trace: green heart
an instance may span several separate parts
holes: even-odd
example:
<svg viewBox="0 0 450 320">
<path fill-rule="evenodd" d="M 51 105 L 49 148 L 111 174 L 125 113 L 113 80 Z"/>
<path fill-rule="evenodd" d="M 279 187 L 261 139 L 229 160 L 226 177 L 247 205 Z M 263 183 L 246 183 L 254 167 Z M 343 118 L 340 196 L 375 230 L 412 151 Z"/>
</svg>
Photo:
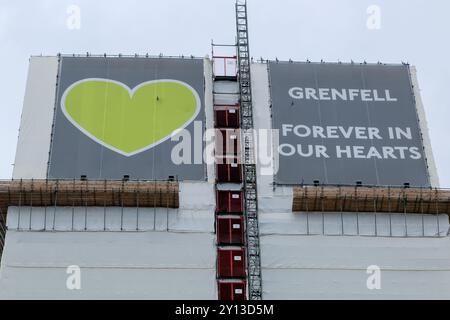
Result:
<svg viewBox="0 0 450 320">
<path fill-rule="evenodd" d="M 169 139 L 175 130 L 184 128 L 194 120 L 200 111 L 200 100 L 196 91 L 188 85 L 182 82 L 173 80 L 162 80 L 146 82 L 141 84 L 132 90 L 122 83 L 104 79 L 87 79 L 78 82 L 69 87 L 63 95 L 62 104 L 62 109 L 68 120 L 89 137 L 108 148 L 126 156 L 131 156 L 149 149 Z"/>
</svg>

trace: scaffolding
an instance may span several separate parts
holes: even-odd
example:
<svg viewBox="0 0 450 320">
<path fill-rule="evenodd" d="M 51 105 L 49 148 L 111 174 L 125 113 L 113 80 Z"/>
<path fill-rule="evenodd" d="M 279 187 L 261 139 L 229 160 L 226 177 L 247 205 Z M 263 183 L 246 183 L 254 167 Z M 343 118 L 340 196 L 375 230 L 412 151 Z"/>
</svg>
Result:
<svg viewBox="0 0 450 320">
<path fill-rule="evenodd" d="M 450 216 L 450 190 L 446 189 L 426 188 L 367 186 L 338 186 L 326 185 L 322 186 L 294 186 L 292 211 L 306 216 L 306 231 L 305 235 L 326 234 L 324 229 L 319 233 L 310 231 L 309 218 L 322 214 L 322 228 L 325 227 L 325 216 L 335 219 L 340 220 L 341 230 L 336 235 L 399 237 L 447 237 L 450 232 L 448 220 L 445 215 Z M 362 227 L 369 222 L 374 229 L 368 233 L 361 232 Z M 348 233 L 344 228 L 344 224 L 348 227 L 354 226 L 354 232 Z M 395 223 L 402 230 L 394 232 L 393 227 Z M 378 227 L 385 224 L 384 231 Z"/>
<path fill-rule="evenodd" d="M 0 181 L 0 258 L 4 247 L 7 228 L 7 215 L 9 207 L 33 207 L 88 207 L 155 208 L 175 209 L 179 208 L 179 184 L 175 181 L 110 181 L 52 180 L 13 180 L 11 181 Z"/>
<path fill-rule="evenodd" d="M 9 206 L 82 206 L 93 207 L 107 205 L 107 206 L 142 207 L 158 207 L 179 208 L 179 187 L 178 182 L 172 181 L 110 181 L 52 180 L 14 180 L 0 182 L 0 208 L 3 212 L 7 212 Z"/>
<path fill-rule="evenodd" d="M 450 190 L 427 188 L 376 187 L 348 186 L 299 186 L 294 188 L 293 203 L 292 210 L 295 212 L 363 212 L 375 213 L 380 212 L 393 213 L 436 215 L 445 214 L 450 215 Z"/>
<path fill-rule="evenodd" d="M 171 181 L 112 181 L 46 180 L 13 180 L 13 181 L 0 181 L 0 210 L 6 215 L 8 207 L 15 206 L 75 206 L 96 207 L 101 206 L 146 207 L 179 208 L 179 182 Z"/>
<path fill-rule="evenodd" d="M 236 3 L 236 16 L 238 59 L 238 73 L 240 93 L 241 113 L 241 121 L 243 148 L 244 191 L 247 245 L 248 276 L 249 284 L 249 300 L 262 300 L 262 278 L 261 271 L 259 230 L 257 196 L 256 161 L 254 153 L 254 135 L 253 112 L 251 78 L 251 63 L 249 47 L 247 4 L 246 0 L 238 0 Z"/>
</svg>

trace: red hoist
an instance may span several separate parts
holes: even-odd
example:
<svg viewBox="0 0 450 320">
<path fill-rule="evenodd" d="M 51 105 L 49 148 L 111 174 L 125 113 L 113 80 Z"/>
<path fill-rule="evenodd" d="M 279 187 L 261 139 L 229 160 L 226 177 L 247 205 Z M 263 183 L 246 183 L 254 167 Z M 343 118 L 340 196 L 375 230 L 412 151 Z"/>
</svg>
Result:
<svg viewBox="0 0 450 320">
<path fill-rule="evenodd" d="M 214 114 L 216 133 L 216 202 L 217 263 L 218 295 L 219 300 L 262 300 L 262 291 L 257 204 L 256 169 L 254 154 L 253 129 L 253 118 L 250 69 L 250 58 L 248 40 L 247 3 L 243 0 L 237 0 L 236 7 L 237 45 L 226 45 L 212 44 L 213 75 L 214 87 L 213 91 L 214 103 Z M 219 47 L 223 50 L 233 50 L 233 54 L 223 55 L 216 55 L 214 50 Z"/>
</svg>

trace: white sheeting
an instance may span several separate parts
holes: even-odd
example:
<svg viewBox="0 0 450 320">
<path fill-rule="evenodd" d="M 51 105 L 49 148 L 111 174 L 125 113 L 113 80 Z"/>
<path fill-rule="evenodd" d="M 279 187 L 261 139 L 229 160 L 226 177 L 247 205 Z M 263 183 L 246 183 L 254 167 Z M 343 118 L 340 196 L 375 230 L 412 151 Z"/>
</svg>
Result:
<svg viewBox="0 0 450 320">
<path fill-rule="evenodd" d="M 195 299 L 217 299 L 215 260 L 216 254 L 214 227 L 214 216 L 215 202 L 214 185 L 206 182 L 180 182 L 180 209 L 150 208 L 91 207 L 9 207 L 8 212 L 8 228 L 0 273 L 0 299 Z M 80 265 L 82 273 L 82 291 L 71 291 L 66 289 L 66 268 L 71 265 Z"/>
<path fill-rule="evenodd" d="M 261 236 L 262 271 L 263 279 L 264 299 L 450 299 L 450 238 L 399 238 L 304 236 L 276 236 Z M 366 283 L 368 278 L 367 269 L 371 264 L 381 267 L 381 290 L 368 290 Z"/>
<path fill-rule="evenodd" d="M 229 81 L 215 81 L 214 84 L 214 92 L 218 94 L 222 93 L 223 94 L 235 94 L 235 95 L 239 94 L 239 85 L 237 82 Z"/>
<path fill-rule="evenodd" d="M 213 69 L 211 60 L 205 57 L 204 62 L 205 89 L 205 107 L 206 125 L 206 129 L 210 130 L 214 129 L 214 112 L 213 107 L 214 103 L 213 94 L 213 73 L 212 69 Z M 216 169 L 213 161 L 208 161 L 207 166 L 207 170 L 208 182 L 213 184 L 215 181 L 216 175 L 215 171 Z"/>
<path fill-rule="evenodd" d="M 258 202 L 258 209 L 260 213 L 269 212 L 292 212 L 293 188 L 289 186 L 277 186 L 275 189 L 273 185 L 276 166 L 276 161 L 272 158 L 272 162 L 267 165 L 257 162 Z M 272 129 L 270 105 L 271 106 L 269 86 L 269 78 L 266 64 L 251 64 L 252 76 L 252 86 L 254 109 L 254 120 L 256 129 Z M 262 142 L 266 140 L 261 139 L 258 146 L 262 150 L 266 150 L 265 142 L 267 145 L 268 150 L 274 150 L 273 141 Z"/>
<path fill-rule="evenodd" d="M 214 212 L 216 204 L 215 201 L 215 192 L 214 183 L 198 182 L 180 182 L 179 186 L 180 190 L 180 209 L 194 210 L 205 211 L 210 211 Z"/>
<path fill-rule="evenodd" d="M 12 207 L 8 208 L 8 219 L 7 223 L 9 230 L 58 231 L 161 231 L 214 233 L 214 220 L 215 200 L 214 185 L 206 182 L 180 182 L 180 209 L 156 208 L 138 208 L 104 207 Z"/>
<path fill-rule="evenodd" d="M 376 213 L 341 213 L 314 213 L 265 213 L 259 215 L 260 231 L 261 235 L 328 235 L 333 236 L 337 235 L 356 236 L 403 237 L 444 237 L 448 235 L 450 226 L 448 216 L 446 215 L 425 215 Z"/>
<path fill-rule="evenodd" d="M 239 94 L 216 93 L 215 93 L 214 96 L 214 103 L 217 105 L 235 105 L 239 103 L 239 98 L 240 100 Z"/>
<path fill-rule="evenodd" d="M 19 232 L 9 230 L 7 236 L 0 277 L 0 299 L 213 299 L 217 297 L 215 279 L 215 252 L 214 235 L 210 234 L 151 232 L 140 233 L 114 232 L 79 233 L 75 232 Z M 66 268 L 72 264 L 81 267 L 81 277 L 82 291 L 71 291 L 66 288 Z"/>
<path fill-rule="evenodd" d="M 45 208 L 39 207 L 10 207 L 8 211 L 8 219 L 7 224 L 9 230 L 38 231 L 161 231 L 214 233 L 214 214 L 210 211 L 200 211 L 176 209 L 148 208 L 130 208 L 110 207 L 90 207 L 86 208 L 82 207 L 49 207 Z"/>
<path fill-rule="evenodd" d="M 397 271 L 382 271 L 383 286 L 382 290 L 369 291 L 365 285 L 367 278 L 364 270 L 354 271 L 342 270 L 322 269 L 320 270 L 263 270 L 264 279 L 263 283 L 264 299 L 279 300 L 350 300 L 443 300 L 450 299 L 448 288 L 450 284 L 449 272 Z"/>
<path fill-rule="evenodd" d="M 54 57 L 32 57 L 30 60 L 29 70 L 19 135 L 13 174 L 13 179 L 45 179 L 47 175 L 47 169 L 51 138 L 51 134 L 55 104 L 57 74 L 58 72 L 58 58 Z"/>
<path fill-rule="evenodd" d="M 430 176 L 431 184 L 432 188 L 439 188 L 439 179 L 431 142 L 429 132 L 428 124 L 426 114 L 421 95 L 417 74 L 417 70 L 415 66 L 410 67 L 411 80 L 412 82 L 416 105 L 423 142 L 426 156 L 426 160 Z"/>
</svg>

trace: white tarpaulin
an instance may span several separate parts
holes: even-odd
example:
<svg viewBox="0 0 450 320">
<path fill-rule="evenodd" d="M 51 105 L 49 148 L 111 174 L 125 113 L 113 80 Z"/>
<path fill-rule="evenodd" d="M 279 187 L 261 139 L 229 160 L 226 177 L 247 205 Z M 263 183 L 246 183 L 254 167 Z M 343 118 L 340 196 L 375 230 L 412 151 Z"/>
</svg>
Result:
<svg viewBox="0 0 450 320">
<path fill-rule="evenodd" d="M 394 238 L 323 236 L 262 236 L 261 241 L 262 267 L 264 299 L 450 299 L 450 238 Z M 366 286 L 369 275 L 366 269 L 371 266 L 378 266 L 380 270 L 380 290 L 371 290 Z"/>
<path fill-rule="evenodd" d="M 5 250 L 3 254 L 0 282 L 0 299 L 213 299 L 217 297 L 215 281 L 215 246 L 213 234 L 205 233 L 131 232 L 26 232 L 8 231 Z M 73 265 L 79 266 L 81 271 L 81 290 L 67 290 L 66 283 L 69 276 L 66 272 L 68 267 Z"/>
<path fill-rule="evenodd" d="M 31 57 L 30 62 L 29 71 L 22 115 L 17 149 L 13 174 L 13 179 L 45 179 L 47 176 L 47 170 L 50 147 L 52 127 L 55 105 L 55 99 L 58 68 L 58 57 Z"/>
<path fill-rule="evenodd" d="M 37 207 L 10 207 L 8 213 L 8 230 L 39 231 L 158 231 L 193 232 L 199 232 L 214 233 L 214 215 L 209 211 L 182 210 L 178 209 L 146 208 L 94 207 L 49 207 L 45 208 Z"/>
<path fill-rule="evenodd" d="M 261 235 L 328 235 L 333 236 L 337 235 L 356 236 L 399 237 L 444 237 L 448 235 L 449 231 L 449 220 L 447 215 L 420 215 L 414 214 L 362 213 L 321 213 L 313 212 L 307 213 L 303 212 L 301 213 L 265 213 L 259 215 L 260 231 Z"/>
<path fill-rule="evenodd" d="M 215 201 L 213 185 L 208 183 L 180 183 L 180 209 L 154 208 L 85 207 L 10 207 L 8 211 L 8 229 L 0 273 L 0 299 L 217 299 L 215 260 L 216 254 L 214 227 L 214 206 Z M 70 291 L 64 286 L 67 279 L 66 268 L 72 265 L 80 266 L 82 274 L 82 291 Z"/>
</svg>

